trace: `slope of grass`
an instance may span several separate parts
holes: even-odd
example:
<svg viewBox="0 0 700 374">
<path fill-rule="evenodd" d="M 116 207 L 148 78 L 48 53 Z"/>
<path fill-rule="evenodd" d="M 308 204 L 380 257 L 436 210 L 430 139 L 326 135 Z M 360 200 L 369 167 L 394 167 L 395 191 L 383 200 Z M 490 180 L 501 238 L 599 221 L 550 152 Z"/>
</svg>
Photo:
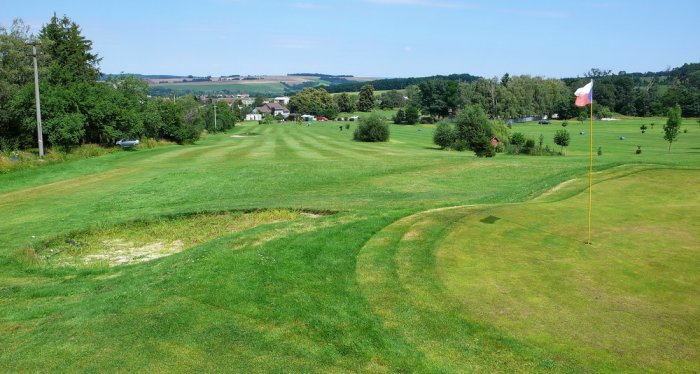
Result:
<svg viewBox="0 0 700 374">
<path fill-rule="evenodd" d="M 238 126 L 229 134 L 210 135 L 198 144 L 125 152 L 0 175 L 0 345 L 0 361 L 6 371 L 274 371 L 333 372 L 534 371 L 657 370 L 682 371 L 689 354 L 680 357 L 678 366 L 665 366 L 666 359 L 632 360 L 629 352 L 646 352 L 654 345 L 640 345 L 642 351 L 626 349 L 620 359 L 607 356 L 612 333 L 635 333 L 625 322 L 605 336 L 586 326 L 587 335 L 601 340 L 601 347 L 570 348 L 576 341 L 569 326 L 560 326 L 544 309 L 541 324 L 561 330 L 561 341 L 532 334 L 538 330 L 516 318 L 510 319 L 511 326 L 464 302 L 463 292 L 479 293 L 459 286 L 470 260 L 458 251 L 473 226 L 464 210 L 448 210 L 433 217 L 424 241 L 412 243 L 408 236 L 416 213 L 440 207 L 479 204 L 478 209 L 508 209 L 506 203 L 522 203 L 565 181 L 579 178 L 551 194 L 510 213 L 568 228 L 567 220 L 546 206 L 573 210 L 587 184 L 580 181 L 588 169 L 587 145 L 574 139 L 568 157 L 498 156 L 492 159 L 476 159 L 472 154 L 437 150 L 431 142 L 433 126 L 391 126 L 391 141 L 381 144 L 357 143 L 342 122 Z M 333 211 L 339 213 L 314 218 L 298 217 L 262 225 L 235 224 L 235 228 L 218 229 L 205 220 L 194 226 L 164 225 L 169 239 L 195 234 L 197 242 L 178 253 L 143 263 L 110 267 L 99 264 L 56 264 L 31 258 L 26 249 L 83 232 L 99 243 L 101 233 L 138 240 L 148 236 L 150 226 L 138 230 L 130 222 L 160 222 L 166 217 L 183 217 L 262 209 L 290 211 Z M 645 135 L 641 156 L 628 146 L 640 124 L 633 120 L 598 124 L 596 135 L 605 152 L 595 160 L 601 187 L 646 176 L 621 172 L 603 183 L 605 171 L 622 164 L 634 164 L 641 169 L 699 169 L 700 132 L 689 126 L 669 153 L 657 126 Z M 668 180 L 671 187 L 682 188 L 692 172 L 672 170 L 649 182 L 642 178 L 633 195 L 622 184 L 610 194 L 624 200 L 626 213 L 609 225 L 624 228 L 644 218 L 630 207 L 658 198 L 645 214 L 657 217 L 648 232 L 659 233 L 674 218 L 687 227 L 688 244 L 696 243 L 698 227 L 685 201 L 696 201 L 696 195 L 672 189 L 649 189 Z M 681 299 L 677 289 L 671 298 L 662 298 L 639 322 L 673 307 L 686 308 L 686 314 L 668 314 L 667 327 L 681 321 L 691 328 L 677 344 L 681 353 L 698 339 L 691 317 L 697 315 L 697 305 Z M 512 292 L 548 299 L 551 305 L 566 305 L 567 296 L 579 297 L 581 292 L 564 283 L 550 291 L 512 286 Z M 605 292 L 619 298 L 640 294 L 660 297 L 648 282 L 632 282 L 627 289 L 614 282 Z M 539 269 L 521 259 L 516 247 L 507 248 L 513 273 L 524 277 Z M 658 251 L 658 241 L 644 240 L 635 249 L 660 256 L 653 261 L 673 269 L 677 264 Z M 635 260 L 623 269 L 628 272 L 636 266 L 639 279 L 667 274 Z M 556 127 L 527 124 L 517 128 L 535 137 L 544 132 L 549 144 Z M 692 287 L 698 264 L 690 256 L 679 270 Z M 534 250 L 557 250 L 563 242 L 549 239 L 520 246 Z M 540 231 L 531 227 L 520 231 L 493 235 L 511 235 L 513 242 L 535 237 Z M 610 234 L 600 234 L 601 246 L 627 246 Z M 481 265 L 493 275 L 498 263 L 485 258 Z M 480 297 L 498 299 L 500 294 L 485 286 Z M 655 214 L 661 203 L 669 203 L 668 215 Z M 602 277 L 592 262 L 584 274 Z M 598 217 L 612 217 L 619 213 L 610 207 Z M 602 314 L 602 322 L 615 324 L 614 316 Z M 446 249 L 447 242 L 462 243 L 453 251 Z M 476 284 L 489 284 L 472 273 Z M 616 139 L 622 131 L 628 137 L 624 142 Z M 247 132 L 258 136 L 232 137 Z"/>
<path fill-rule="evenodd" d="M 363 248 L 358 261 L 358 277 L 374 310 L 383 317 L 386 327 L 398 332 L 429 357 L 450 372 L 465 367 L 488 371 L 503 371 L 556 369 L 564 372 L 581 371 L 697 371 L 699 335 L 700 304 L 695 296 L 699 292 L 700 244 L 699 214 L 700 196 L 697 192 L 681 193 L 700 182 L 700 171 L 648 170 L 606 180 L 596 186 L 593 245 L 586 245 L 586 193 L 552 203 L 477 206 L 432 211 L 408 217 L 386 228 Z M 639 196 L 649 194 L 659 198 L 642 205 L 626 196 Z"/>
</svg>

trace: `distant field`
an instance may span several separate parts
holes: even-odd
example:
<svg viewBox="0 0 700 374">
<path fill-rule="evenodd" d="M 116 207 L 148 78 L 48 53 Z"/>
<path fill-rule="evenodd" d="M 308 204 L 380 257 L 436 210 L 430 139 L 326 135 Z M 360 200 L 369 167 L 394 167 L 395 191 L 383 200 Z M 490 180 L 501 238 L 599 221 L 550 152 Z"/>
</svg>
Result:
<svg viewBox="0 0 700 374">
<path fill-rule="evenodd" d="M 587 246 L 588 124 L 570 120 L 571 146 L 566 156 L 499 155 L 481 160 L 469 152 L 442 151 L 431 143 L 435 125 L 391 126 L 390 142 L 369 144 L 351 141 L 356 122 L 240 124 L 228 133 L 210 134 L 197 144 L 128 151 L 0 175 L 0 361 L 4 372 L 379 372 L 383 373 L 522 372 L 589 373 L 700 372 L 700 193 L 700 125 L 688 118 L 670 153 L 662 135 L 663 118 L 595 122 L 595 157 L 593 243 Z M 552 134 L 563 126 L 559 120 L 550 125 L 516 124 L 512 128 L 553 148 Z M 656 123 L 642 135 L 639 125 Z"/>
<path fill-rule="evenodd" d="M 316 76 L 264 76 L 263 79 L 247 80 L 238 80 L 228 81 L 224 80 L 208 81 L 200 81 L 194 82 L 190 81 L 182 82 L 183 78 L 163 79 L 150 79 L 148 80 L 155 94 L 161 94 L 167 91 L 174 92 L 178 94 L 217 94 L 224 93 L 229 94 L 248 93 L 254 95 L 279 95 L 284 94 L 286 89 L 290 88 L 284 85 L 293 86 L 309 82 L 313 82 L 319 86 L 328 86 L 333 84 Z M 374 78 L 351 77 L 347 80 L 359 81 L 370 80 Z"/>
<path fill-rule="evenodd" d="M 225 93 L 234 94 L 245 93 L 253 95 L 259 94 L 268 95 L 282 95 L 285 91 L 285 86 L 280 83 L 263 82 L 247 83 L 228 83 L 198 82 L 196 83 L 160 84 L 153 85 L 152 87 L 169 90 L 179 95 L 186 94 L 214 94 Z"/>
</svg>

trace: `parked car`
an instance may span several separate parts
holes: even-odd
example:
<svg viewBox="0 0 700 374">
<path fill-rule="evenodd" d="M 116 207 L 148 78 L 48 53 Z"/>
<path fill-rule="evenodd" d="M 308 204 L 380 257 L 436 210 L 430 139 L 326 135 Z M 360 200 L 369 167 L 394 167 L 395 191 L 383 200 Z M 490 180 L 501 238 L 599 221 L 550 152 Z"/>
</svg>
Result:
<svg viewBox="0 0 700 374">
<path fill-rule="evenodd" d="M 537 123 L 542 124 L 550 124 L 550 121 L 546 120 L 541 120 Z"/>
<path fill-rule="evenodd" d="M 328 118 L 324 117 L 317 117 L 317 121 L 328 121 Z"/>
<path fill-rule="evenodd" d="M 118 140 L 115 144 L 120 146 L 123 148 L 129 148 L 134 147 L 134 146 L 139 144 L 139 140 L 137 139 L 120 139 L 122 140 Z"/>
</svg>

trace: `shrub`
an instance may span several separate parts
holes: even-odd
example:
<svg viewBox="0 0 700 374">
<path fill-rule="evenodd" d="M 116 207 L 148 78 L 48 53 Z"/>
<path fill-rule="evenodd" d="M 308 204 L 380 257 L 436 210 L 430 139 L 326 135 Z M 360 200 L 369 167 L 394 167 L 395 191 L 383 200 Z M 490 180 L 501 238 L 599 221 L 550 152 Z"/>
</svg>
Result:
<svg viewBox="0 0 700 374">
<path fill-rule="evenodd" d="M 410 105 L 406 108 L 405 113 L 405 119 L 406 123 L 413 125 L 414 124 L 418 123 L 418 122 L 420 118 L 420 113 L 417 107 L 413 106 L 414 105 Z"/>
<path fill-rule="evenodd" d="M 85 133 L 85 117 L 79 113 L 73 113 L 71 114 L 66 114 L 47 120 L 44 126 L 44 130 L 50 143 L 56 146 L 60 146 L 67 150 L 80 143 L 80 139 L 84 137 Z"/>
<path fill-rule="evenodd" d="M 570 141 L 570 135 L 566 130 L 562 129 L 557 131 L 556 132 L 554 136 L 554 141 L 557 145 L 561 146 L 561 153 L 564 154 L 564 149 L 569 145 Z"/>
<path fill-rule="evenodd" d="M 397 124 L 401 124 L 405 122 L 406 120 L 406 118 L 405 113 L 403 109 L 399 109 L 393 119 L 394 123 Z"/>
<path fill-rule="evenodd" d="M 451 147 L 453 149 L 456 151 L 465 151 L 469 149 L 469 145 L 467 141 L 468 140 L 456 138 Z"/>
<path fill-rule="evenodd" d="M 602 156 L 603 154 L 602 148 L 600 145 L 597 150 L 597 154 L 598 156 Z"/>
<path fill-rule="evenodd" d="M 434 119 L 430 116 L 421 116 L 419 119 L 420 123 L 423 124 L 432 124 L 434 123 Z"/>
<path fill-rule="evenodd" d="M 563 121 L 561 125 L 563 126 L 561 127 L 566 127 L 568 126 L 568 122 L 567 121 Z"/>
<path fill-rule="evenodd" d="M 641 154 L 642 152 L 641 147 L 639 144 L 637 147 L 637 151 L 636 149 L 635 154 Z"/>
<path fill-rule="evenodd" d="M 80 146 L 73 149 L 70 153 L 72 156 L 76 156 L 80 158 L 87 158 L 99 156 L 111 153 L 111 150 L 101 147 L 96 144 L 85 144 Z"/>
<path fill-rule="evenodd" d="M 371 114 L 370 116 L 361 118 L 358 126 L 353 135 L 353 139 L 357 141 L 370 142 L 383 142 L 388 140 L 390 135 L 388 126 L 384 123 L 382 118 L 375 114 Z"/>
<path fill-rule="evenodd" d="M 483 109 L 479 106 L 468 106 L 458 113 L 456 120 L 457 131 L 457 138 L 465 140 L 469 148 L 474 152 L 477 157 L 491 157 L 495 156 L 495 149 L 491 143 L 491 139 L 494 134 L 493 127 Z"/>
<path fill-rule="evenodd" d="M 522 148 L 526 141 L 526 140 L 525 136 L 521 133 L 520 132 L 516 132 L 511 135 L 510 139 L 510 143 L 513 147 L 513 150 L 515 154 L 520 153 L 521 148 Z"/>
<path fill-rule="evenodd" d="M 450 123 L 442 121 L 438 123 L 436 130 L 433 136 L 433 140 L 434 144 L 438 145 L 443 149 L 453 148 L 456 138 L 456 133 L 453 127 Z"/>
<path fill-rule="evenodd" d="M 10 138 L 0 137 L 0 152 L 3 152 L 8 153 L 12 151 L 15 151 L 19 149 L 19 139 L 15 138 Z"/>
</svg>

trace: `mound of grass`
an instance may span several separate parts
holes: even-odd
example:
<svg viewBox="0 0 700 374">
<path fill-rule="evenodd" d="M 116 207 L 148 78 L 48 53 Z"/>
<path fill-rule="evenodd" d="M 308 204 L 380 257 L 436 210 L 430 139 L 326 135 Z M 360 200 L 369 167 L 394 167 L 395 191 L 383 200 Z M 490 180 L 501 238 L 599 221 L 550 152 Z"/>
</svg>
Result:
<svg viewBox="0 0 700 374">
<path fill-rule="evenodd" d="M 580 194 L 567 199 L 546 203 L 448 209 L 412 216 L 389 226 L 367 244 L 360 255 L 358 277 L 376 312 L 383 316 L 388 327 L 395 329 L 448 370 L 479 365 L 487 371 L 554 368 L 567 372 L 589 369 L 596 371 L 698 371 L 700 358 L 695 348 L 699 343 L 700 302 L 693 296 L 698 292 L 700 233 L 692 222 L 700 221 L 700 194 L 687 189 L 700 182 L 700 171 L 648 170 L 610 179 L 595 185 L 594 226 L 593 245 L 586 245 L 587 194 Z M 624 197 L 651 193 L 656 199 L 641 205 Z M 466 353 L 465 345 L 477 353 Z M 433 353 L 439 345 L 440 354 Z"/>
</svg>

